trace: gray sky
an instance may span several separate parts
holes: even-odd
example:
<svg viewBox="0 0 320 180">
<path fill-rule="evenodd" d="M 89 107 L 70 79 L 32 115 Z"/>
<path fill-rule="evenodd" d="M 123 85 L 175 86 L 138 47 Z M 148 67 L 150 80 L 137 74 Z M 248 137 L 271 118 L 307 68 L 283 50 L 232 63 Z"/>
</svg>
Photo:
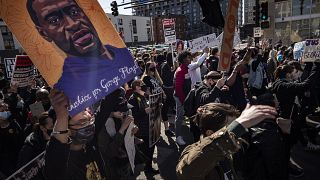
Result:
<svg viewBox="0 0 320 180">
<path fill-rule="evenodd" d="M 111 9 L 110 2 L 111 4 L 112 0 L 98 0 L 99 3 L 106 13 L 111 13 Z M 124 9 L 122 8 L 127 7 L 131 5 L 125 5 L 127 6 L 123 6 L 118 8 L 119 14 L 132 15 L 132 9 Z M 118 5 L 124 3 L 132 1 L 130 0 L 117 0 L 117 3 Z"/>
</svg>

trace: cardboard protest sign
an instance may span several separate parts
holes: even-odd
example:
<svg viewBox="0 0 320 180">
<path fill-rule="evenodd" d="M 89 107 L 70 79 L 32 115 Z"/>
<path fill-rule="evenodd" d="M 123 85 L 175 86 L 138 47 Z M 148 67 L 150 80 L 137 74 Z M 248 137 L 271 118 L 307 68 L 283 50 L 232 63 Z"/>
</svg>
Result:
<svg viewBox="0 0 320 180">
<path fill-rule="evenodd" d="M 303 54 L 302 57 L 302 61 L 305 62 L 312 62 L 319 61 L 320 63 L 320 39 L 306 39 L 305 41 Z"/>
<path fill-rule="evenodd" d="M 7 79 L 11 79 L 15 64 L 15 58 L 4 58 L 4 62 L 6 71 L 6 75 Z"/>
<path fill-rule="evenodd" d="M 14 69 L 11 80 L 11 84 L 15 84 L 19 87 L 24 87 L 32 84 L 34 77 L 35 73 L 35 69 L 33 64 L 29 57 L 25 55 L 17 55 L 16 57 Z"/>
<path fill-rule="evenodd" d="M 165 44 L 171 44 L 176 42 L 176 38 L 175 25 L 175 19 L 164 19 L 162 20 L 163 26 L 164 37 L 165 39 Z"/>
<path fill-rule="evenodd" d="M 36 102 L 36 103 L 29 105 L 30 110 L 32 114 L 32 116 L 34 116 L 38 117 L 44 112 L 45 112 L 44 108 L 41 102 Z"/>
<path fill-rule="evenodd" d="M 161 127 L 161 107 L 162 97 L 162 93 L 156 93 L 158 94 L 153 94 L 149 96 L 149 105 L 152 110 L 152 111 L 149 115 L 149 147 L 151 147 L 160 139 Z"/>
<path fill-rule="evenodd" d="M 239 4 L 239 0 L 230 0 L 228 6 L 227 12 L 226 21 L 224 28 L 224 34 L 223 34 L 221 50 L 220 54 L 220 58 L 218 66 L 218 70 L 221 71 L 229 71 L 230 67 L 232 53 L 235 30 L 235 29 L 237 18 L 236 18 L 238 10 Z"/>
<path fill-rule="evenodd" d="M 233 42 L 233 47 L 234 47 L 240 44 L 241 42 L 240 36 L 238 32 L 235 32 Z M 223 32 L 216 38 L 217 44 L 217 45 L 219 48 L 220 50 L 222 45 L 222 40 L 224 32 L 223 34 Z"/>
<path fill-rule="evenodd" d="M 30 0 L 2 0 L 0 3 L 0 16 L 5 22 L 13 33 L 42 75 L 48 84 L 63 91 L 69 99 L 70 105 L 68 109 L 71 116 L 75 115 L 112 92 L 131 79 L 140 74 L 140 70 L 137 64 L 135 64 L 132 56 L 119 35 L 99 4 L 97 0 L 58 0 L 52 1 Z"/>
<path fill-rule="evenodd" d="M 133 173 L 134 171 L 135 165 L 134 163 L 136 150 L 135 152 L 134 136 L 135 137 L 132 133 L 132 130 L 134 126 L 134 124 L 132 121 L 127 129 L 124 139 L 124 142 L 128 157 L 132 170 Z"/>
<path fill-rule="evenodd" d="M 45 152 L 43 152 L 40 154 L 24 166 L 22 167 L 17 171 L 5 180 L 25 180 L 38 179 L 42 177 L 41 175 L 42 169 L 43 168 L 45 164 L 45 160 L 44 158 Z"/>
<path fill-rule="evenodd" d="M 216 40 L 216 35 L 214 33 L 209 35 L 200 37 L 192 40 L 188 41 L 188 43 L 191 53 L 193 53 L 198 52 L 202 50 L 206 47 L 213 47 L 218 45 L 217 41 Z"/>
</svg>

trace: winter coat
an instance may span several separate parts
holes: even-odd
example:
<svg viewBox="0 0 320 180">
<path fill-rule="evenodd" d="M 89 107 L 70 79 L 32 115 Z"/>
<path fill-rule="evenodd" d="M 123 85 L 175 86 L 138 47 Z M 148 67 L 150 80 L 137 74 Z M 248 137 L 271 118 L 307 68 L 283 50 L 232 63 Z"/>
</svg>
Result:
<svg viewBox="0 0 320 180">
<path fill-rule="evenodd" d="M 279 102 L 280 114 L 281 117 L 286 118 L 290 118 L 293 106 L 295 103 L 295 97 L 299 94 L 303 93 L 311 87 L 315 82 L 315 81 L 319 80 L 320 72 L 320 63 L 315 63 L 315 65 L 312 69 L 312 71 L 310 75 L 307 79 L 302 82 L 294 82 L 288 81 L 284 79 L 279 79 L 275 81 L 272 85 L 272 89 L 273 93 L 275 93 L 277 98 Z"/>
<path fill-rule="evenodd" d="M 147 103 L 147 99 L 143 96 L 135 92 L 131 95 L 131 96 L 128 101 L 129 104 L 133 106 L 132 111 L 132 116 L 134 117 L 135 123 L 139 128 L 139 130 L 136 135 L 138 137 L 149 137 L 149 115 L 145 112 L 145 108 L 149 107 Z"/>
<path fill-rule="evenodd" d="M 41 132 L 40 128 L 38 128 L 28 136 L 27 137 L 21 150 L 20 150 L 18 163 L 17 166 L 19 168 L 23 166 L 29 162 L 34 158 L 40 154 L 44 151 L 45 151 L 47 140 L 44 139 L 42 131 Z"/>
</svg>

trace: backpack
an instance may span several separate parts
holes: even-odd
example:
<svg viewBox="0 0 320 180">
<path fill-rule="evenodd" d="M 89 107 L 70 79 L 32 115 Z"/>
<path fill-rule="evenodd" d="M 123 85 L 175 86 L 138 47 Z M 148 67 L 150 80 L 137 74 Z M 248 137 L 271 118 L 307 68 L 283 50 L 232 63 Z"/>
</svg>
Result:
<svg viewBox="0 0 320 180">
<path fill-rule="evenodd" d="M 196 87 L 193 87 L 188 94 L 184 101 L 184 104 L 185 116 L 190 117 L 196 114 Z"/>
</svg>

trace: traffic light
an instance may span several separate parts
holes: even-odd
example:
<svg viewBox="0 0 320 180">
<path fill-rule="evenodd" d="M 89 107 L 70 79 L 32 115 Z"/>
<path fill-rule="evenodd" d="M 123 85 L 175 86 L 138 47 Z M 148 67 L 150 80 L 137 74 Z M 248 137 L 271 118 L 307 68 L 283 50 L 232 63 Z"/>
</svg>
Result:
<svg viewBox="0 0 320 180">
<path fill-rule="evenodd" d="M 261 29 L 266 29 L 270 27 L 270 25 L 269 21 L 265 21 L 261 22 L 261 26 L 260 24 Z"/>
<path fill-rule="evenodd" d="M 111 5 L 111 9 L 113 17 L 114 16 L 118 16 L 119 14 L 118 9 L 117 5 L 118 6 L 116 1 L 112 1 L 110 5 Z"/>
<path fill-rule="evenodd" d="M 261 5 L 261 9 L 260 13 L 261 11 L 261 17 L 260 15 L 261 20 L 266 21 L 264 20 L 268 20 L 268 2 L 262 2 Z"/>
</svg>

